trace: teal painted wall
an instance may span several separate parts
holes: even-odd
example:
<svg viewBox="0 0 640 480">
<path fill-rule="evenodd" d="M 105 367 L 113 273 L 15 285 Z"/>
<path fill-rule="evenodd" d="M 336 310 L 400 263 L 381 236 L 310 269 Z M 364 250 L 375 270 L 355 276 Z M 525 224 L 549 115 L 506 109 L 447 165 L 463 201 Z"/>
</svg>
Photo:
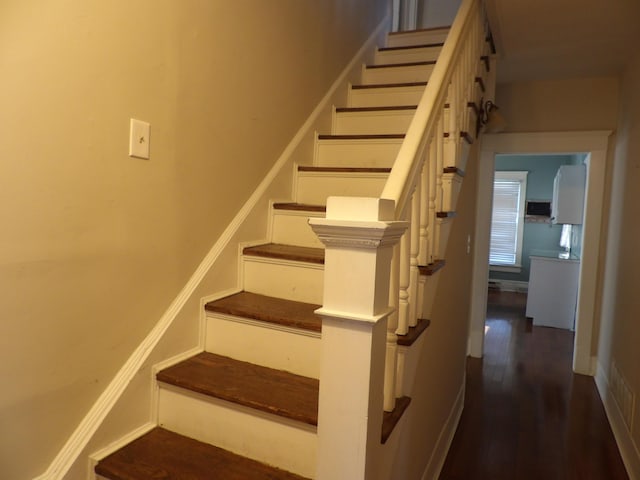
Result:
<svg viewBox="0 0 640 480">
<path fill-rule="evenodd" d="M 582 163 L 583 156 L 579 155 L 497 155 L 495 162 L 495 171 L 528 171 L 526 200 L 534 200 L 551 201 L 553 194 L 553 182 L 560 165 Z M 514 273 L 490 271 L 490 278 L 495 279 L 528 282 L 530 267 L 530 255 L 532 250 L 560 250 L 559 244 L 562 226 L 545 223 L 533 223 L 525 222 L 523 238 L 522 269 L 520 273 Z"/>
</svg>

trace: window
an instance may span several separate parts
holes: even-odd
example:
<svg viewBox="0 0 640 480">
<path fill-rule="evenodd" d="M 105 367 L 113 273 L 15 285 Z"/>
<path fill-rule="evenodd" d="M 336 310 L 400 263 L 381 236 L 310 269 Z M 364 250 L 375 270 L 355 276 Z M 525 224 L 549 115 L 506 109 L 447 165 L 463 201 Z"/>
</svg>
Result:
<svg viewBox="0 0 640 480">
<path fill-rule="evenodd" d="M 522 245 L 524 222 L 524 214 L 526 191 L 527 172 L 521 171 L 496 171 L 494 178 L 493 208 L 491 228 L 490 263 L 492 270 L 519 272 L 521 267 Z"/>
</svg>

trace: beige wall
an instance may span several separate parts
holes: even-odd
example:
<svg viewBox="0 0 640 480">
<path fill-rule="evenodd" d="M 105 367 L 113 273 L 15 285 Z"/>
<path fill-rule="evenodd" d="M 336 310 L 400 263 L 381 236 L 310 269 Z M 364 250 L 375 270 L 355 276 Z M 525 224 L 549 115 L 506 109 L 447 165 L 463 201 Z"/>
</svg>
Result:
<svg viewBox="0 0 640 480">
<path fill-rule="evenodd" d="M 29 478 L 43 472 L 108 382 L 157 321 L 332 82 L 386 13 L 386 1 L 313 2 L 308 0 L 210 2 L 194 1 L 85 2 L 74 0 L 34 6 L 30 2 L 7 0 L 0 7 L 0 219 L 4 227 L 0 240 L 0 280 L 3 314 L 0 326 L 1 376 L 4 387 L 0 399 L 0 478 Z M 131 117 L 151 122 L 151 160 L 132 159 L 127 156 L 128 122 Z M 197 332 L 191 329 L 184 343 L 195 342 Z"/>
<path fill-rule="evenodd" d="M 496 91 L 496 102 L 507 123 L 506 132 L 520 133 L 531 132 L 553 132 L 602 130 L 615 132 L 618 119 L 618 110 L 620 103 L 620 82 L 616 76 L 605 77 L 562 79 L 502 84 L 498 84 Z M 602 253 L 599 260 L 598 290 L 602 290 L 606 243 L 606 235 L 601 234 L 601 245 Z M 611 140 L 606 166 L 607 176 L 605 183 L 605 196 L 610 189 L 614 147 Z M 597 310 L 594 322 L 592 353 L 596 356 L 600 317 Z M 608 203 L 604 205 L 603 223 L 606 224 L 609 208 Z M 596 298 L 596 309 L 600 309 L 600 301 Z"/>
<path fill-rule="evenodd" d="M 443 451 L 435 449 L 446 447 L 448 431 L 440 438 L 455 405 L 465 381 L 473 257 L 467 250 L 468 236 L 472 243 L 475 237 L 475 208 L 477 195 L 478 141 L 473 146 L 466 168 L 462 188 L 456 206 L 456 216 L 452 223 L 445 254 L 446 266 L 434 276 L 428 279 L 427 288 L 435 288 L 434 302 L 430 317 L 431 324 L 424 334 L 425 338 L 417 361 L 416 374 L 410 395 L 412 400 L 402 432 L 401 444 L 395 459 L 393 479 L 418 479 L 422 477 L 429 462 L 434 461 L 429 467 L 433 469 Z"/>
<path fill-rule="evenodd" d="M 623 78 L 621 90 L 621 104 L 611 191 L 611 202 L 609 224 L 602 311 L 602 327 L 599 344 L 598 359 L 606 376 L 610 375 L 611 364 L 615 363 L 620 373 L 636 396 L 635 412 L 638 412 L 637 394 L 640 390 L 640 322 L 640 305 L 637 291 L 640 256 L 638 246 L 640 239 L 640 226 L 637 221 L 640 205 L 640 122 L 640 94 L 637 87 L 640 83 L 640 54 L 629 66 Z M 636 445 L 640 445 L 640 426 L 637 417 L 632 428 L 632 434 Z"/>
<path fill-rule="evenodd" d="M 589 78 L 553 80 L 504 84 L 498 84 L 496 92 L 496 102 L 507 123 L 506 132 L 541 132 L 595 130 L 612 130 L 616 127 L 618 106 L 618 79 L 613 77 Z"/>
</svg>

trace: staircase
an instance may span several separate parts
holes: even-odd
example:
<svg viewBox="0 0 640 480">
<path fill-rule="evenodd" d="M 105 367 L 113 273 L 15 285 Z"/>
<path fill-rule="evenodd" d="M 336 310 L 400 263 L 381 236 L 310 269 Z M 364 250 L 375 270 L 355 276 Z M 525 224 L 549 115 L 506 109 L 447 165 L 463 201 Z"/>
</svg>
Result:
<svg viewBox="0 0 640 480">
<path fill-rule="evenodd" d="M 158 427 L 100 461 L 95 468 L 97 478 L 119 480 L 162 478 L 219 479 L 300 479 L 317 477 L 317 439 L 322 320 L 315 312 L 323 303 L 325 249 L 309 225 L 309 218 L 324 218 L 328 196 L 380 197 L 447 35 L 448 28 L 389 34 L 386 46 L 377 50 L 373 64 L 363 66 L 360 83 L 349 86 L 348 104 L 334 109 L 331 131 L 317 135 L 312 163 L 297 165 L 291 202 L 273 202 L 269 217 L 269 243 L 244 246 L 239 260 L 243 289 L 237 293 L 206 304 L 205 351 L 157 373 L 159 389 Z M 442 268 L 447 226 L 454 216 L 455 201 L 464 172 L 457 165 L 441 165 L 437 176 L 440 200 L 434 203 L 432 223 L 438 225 L 438 239 L 433 239 L 429 256 L 422 255 L 419 269 L 421 292 L 427 280 Z M 385 412 L 379 442 L 386 442 L 411 401 L 403 392 L 403 358 L 411 353 L 413 343 L 428 329 L 429 294 L 419 293 L 414 310 L 417 318 L 398 328 L 400 392 L 392 410 Z M 473 141 L 475 131 L 459 133 L 463 143 Z M 470 115 L 469 126 L 476 121 Z"/>
</svg>

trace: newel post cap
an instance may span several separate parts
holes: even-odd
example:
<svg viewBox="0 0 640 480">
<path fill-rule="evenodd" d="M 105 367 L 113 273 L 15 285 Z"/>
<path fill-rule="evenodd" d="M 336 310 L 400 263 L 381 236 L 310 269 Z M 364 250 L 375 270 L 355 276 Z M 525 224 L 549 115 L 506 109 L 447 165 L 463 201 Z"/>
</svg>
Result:
<svg viewBox="0 0 640 480">
<path fill-rule="evenodd" d="M 408 227 L 408 223 L 394 220 L 395 204 L 392 200 L 375 198 L 349 197 L 329 197 L 327 204 L 327 218 L 313 218 L 309 220 L 310 226 L 325 246 L 325 263 L 323 307 L 318 312 L 319 314 L 349 321 L 361 321 L 376 323 L 389 314 L 389 282 L 393 247 L 400 239 Z"/>
</svg>

